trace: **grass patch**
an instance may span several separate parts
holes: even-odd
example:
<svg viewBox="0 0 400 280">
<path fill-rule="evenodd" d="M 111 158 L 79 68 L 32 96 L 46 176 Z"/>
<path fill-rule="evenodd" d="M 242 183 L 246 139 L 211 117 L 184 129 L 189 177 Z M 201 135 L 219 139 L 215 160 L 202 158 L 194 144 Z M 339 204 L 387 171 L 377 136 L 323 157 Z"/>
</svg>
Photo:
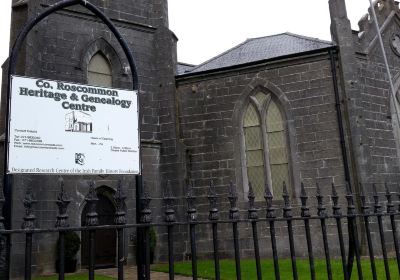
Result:
<svg viewBox="0 0 400 280">
<path fill-rule="evenodd" d="M 87 280 L 88 278 L 88 273 L 75 273 L 73 274 L 65 274 L 65 279 L 68 280 Z M 33 280 L 58 280 L 58 275 L 53 275 L 55 276 L 45 276 L 33 277 Z M 117 278 L 114 278 L 106 276 L 96 274 L 95 277 L 96 280 L 114 280 Z"/>
<path fill-rule="evenodd" d="M 236 275 L 235 264 L 234 260 L 221 260 L 220 262 L 221 280 L 236 280 Z M 211 260 L 202 260 L 198 262 L 198 277 L 206 279 L 214 279 L 214 262 Z M 241 260 L 241 266 L 242 278 L 248 280 L 257 279 L 255 261 L 253 260 Z M 308 260 L 299 259 L 297 262 L 297 267 L 299 278 L 301 280 L 311 279 Z M 279 260 L 281 280 L 293 279 L 290 259 Z M 274 279 L 275 275 L 273 265 L 273 261 L 269 259 L 265 259 L 261 261 L 263 279 Z M 315 263 L 316 279 L 328 279 L 326 269 L 326 265 L 324 260 L 316 260 Z M 191 276 L 191 262 L 180 262 L 175 264 L 175 273 L 181 275 Z M 333 279 L 341 280 L 344 279 L 342 269 L 342 264 L 340 260 L 331 260 Z M 362 263 L 363 279 L 366 280 L 372 279 L 371 267 L 369 260 L 363 260 Z M 378 279 L 386 279 L 383 261 L 381 260 L 376 260 L 376 266 Z M 392 279 L 398 279 L 397 263 L 393 258 L 389 262 Z M 151 267 L 153 271 L 168 272 L 168 264 L 158 264 Z M 352 279 L 359 279 L 355 262 L 351 280 Z"/>
</svg>

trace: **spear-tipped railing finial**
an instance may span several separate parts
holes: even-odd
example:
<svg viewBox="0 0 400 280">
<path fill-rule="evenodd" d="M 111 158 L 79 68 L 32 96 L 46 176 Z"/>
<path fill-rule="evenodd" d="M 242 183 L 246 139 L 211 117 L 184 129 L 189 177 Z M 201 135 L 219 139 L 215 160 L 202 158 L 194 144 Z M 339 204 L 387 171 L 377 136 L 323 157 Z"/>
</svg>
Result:
<svg viewBox="0 0 400 280">
<path fill-rule="evenodd" d="M 196 208 L 194 204 L 196 200 L 195 196 L 194 195 L 194 182 L 195 181 L 191 180 L 188 185 L 187 190 L 186 198 L 187 204 L 187 212 L 188 220 L 192 222 L 198 221 L 197 220 L 197 212 Z"/>
</svg>

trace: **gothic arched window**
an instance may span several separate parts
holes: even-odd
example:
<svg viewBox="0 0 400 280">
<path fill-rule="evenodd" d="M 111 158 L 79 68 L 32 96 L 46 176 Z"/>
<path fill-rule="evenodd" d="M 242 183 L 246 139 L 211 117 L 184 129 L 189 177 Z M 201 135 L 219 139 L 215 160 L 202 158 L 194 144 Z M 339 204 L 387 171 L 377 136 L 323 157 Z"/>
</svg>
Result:
<svg viewBox="0 0 400 280">
<path fill-rule="evenodd" d="M 249 101 L 244 111 L 243 120 L 243 130 L 245 163 L 246 167 L 245 169 L 247 181 L 252 183 L 255 194 L 257 200 L 262 200 L 266 183 L 271 187 L 271 191 L 275 197 L 279 199 L 282 194 L 282 185 L 284 181 L 289 187 L 291 184 L 289 173 L 288 142 L 285 121 L 277 100 L 270 94 L 259 92 L 249 97 Z"/>
<path fill-rule="evenodd" d="M 110 63 L 106 57 L 100 52 L 97 52 L 92 58 L 89 63 L 88 68 L 88 83 L 94 85 L 108 87 L 112 87 L 112 68 Z"/>
</svg>

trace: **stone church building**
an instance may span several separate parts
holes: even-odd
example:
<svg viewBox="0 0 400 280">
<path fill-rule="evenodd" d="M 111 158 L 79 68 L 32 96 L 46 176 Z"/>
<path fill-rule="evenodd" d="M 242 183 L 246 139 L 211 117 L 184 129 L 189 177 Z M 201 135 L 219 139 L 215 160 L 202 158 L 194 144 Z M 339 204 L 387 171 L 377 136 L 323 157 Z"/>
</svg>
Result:
<svg viewBox="0 0 400 280">
<path fill-rule="evenodd" d="M 137 66 L 139 81 L 142 163 L 143 179 L 152 198 L 153 221 L 163 221 L 162 195 L 166 184 L 170 180 L 174 195 L 177 199 L 177 218 L 184 221 L 186 208 L 184 199 L 187 183 L 193 180 L 201 220 L 208 215 L 207 189 L 211 180 L 215 185 L 221 207 L 227 203 L 228 184 L 232 181 L 236 186 L 239 197 L 239 206 L 245 209 L 250 181 L 254 189 L 258 207 L 264 208 L 264 187 L 268 185 L 277 204 L 281 203 L 282 181 L 286 182 L 294 204 L 299 202 L 301 181 L 312 194 L 318 182 L 325 195 L 329 195 L 331 182 L 335 183 L 342 194 L 347 180 L 355 192 L 371 190 L 371 184 L 387 182 L 394 190 L 399 179 L 400 130 L 394 103 L 389 90 L 389 83 L 370 12 L 359 21 L 359 31 L 353 31 L 347 18 L 344 0 L 329 0 L 332 38 L 331 42 L 289 33 L 250 39 L 199 65 L 177 63 L 177 37 L 168 27 L 168 2 L 160 0 L 90 0 L 112 20 L 129 44 Z M 126 57 L 112 33 L 93 15 L 81 7 L 70 7 L 49 16 L 29 33 L 19 58 L 17 69 L 18 75 L 120 88 L 131 88 L 131 74 Z M 115 206 L 114 195 L 118 179 L 122 179 L 124 190 L 127 195 L 126 206 L 128 223 L 135 223 L 135 181 L 133 176 L 102 176 L 63 176 L 65 187 L 72 201 L 68 211 L 70 226 L 82 226 L 87 211 L 85 201 L 89 179 L 95 179 L 99 200 L 97 209 L 101 224 L 111 224 Z M 22 201 L 27 187 L 31 187 L 38 202 L 35 206 L 38 228 L 50 228 L 54 226 L 57 209 L 55 202 L 59 190 L 57 176 L 31 175 L 13 175 L 12 180 L 12 228 L 20 228 L 24 214 Z M 375 7 L 396 89 L 400 88 L 400 10 L 395 0 L 377 0 Z M 24 24 L 57 1 L 50 0 L 13 0 L 12 6 L 11 45 Z M 37 272 L 53 271 L 54 267 L 56 236 L 44 233 L 35 243 L 34 265 Z M 115 234 L 106 232 L 97 236 L 98 252 L 97 265 L 115 265 Z M 22 271 L 24 246 L 23 239 L 15 238 L 12 243 L 12 273 Z M 4 133 L 8 61 L 3 66 L 0 132 Z M 135 251 L 134 232 L 125 235 L 127 262 L 133 262 Z M 183 242 L 176 245 L 176 259 L 185 259 L 191 247 Z M 165 260 L 162 232 L 158 232 L 160 247 L 156 251 L 156 259 Z M 186 240 L 187 227 L 176 227 L 178 235 Z M 230 244 L 221 242 L 221 250 L 229 256 Z M 87 265 L 87 256 L 82 252 L 79 259 L 82 266 Z M 205 256 L 209 253 L 206 248 L 198 253 Z M 0 150 L 4 154 L 4 140 Z"/>
</svg>

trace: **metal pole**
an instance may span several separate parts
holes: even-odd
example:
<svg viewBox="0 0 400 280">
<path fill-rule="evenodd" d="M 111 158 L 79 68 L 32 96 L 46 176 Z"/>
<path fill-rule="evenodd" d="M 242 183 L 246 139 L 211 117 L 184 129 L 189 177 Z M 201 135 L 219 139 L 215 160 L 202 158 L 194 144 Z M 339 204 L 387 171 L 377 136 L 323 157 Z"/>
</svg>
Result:
<svg viewBox="0 0 400 280">
<path fill-rule="evenodd" d="M 30 232 L 26 233 L 26 238 L 25 243 L 26 241 L 25 248 L 25 274 L 24 272 L 25 278 L 23 279 L 27 280 L 31 280 L 31 268 L 32 250 L 32 234 L 33 233 Z"/>
<path fill-rule="evenodd" d="M 372 0 L 369 0 L 370 4 L 370 9 L 372 12 L 373 17 L 379 43 L 383 58 L 390 85 L 390 91 L 397 118 L 397 124 L 400 128 L 400 120 L 398 104 L 397 104 L 395 95 L 395 91 L 389 66 L 387 58 L 384 47 L 380 29 Z"/>
<path fill-rule="evenodd" d="M 256 263 L 256 266 L 257 280 L 262 280 L 261 264 L 260 259 L 259 246 L 259 242 L 257 228 L 257 223 L 255 220 L 251 222 L 252 226 L 253 237 L 254 251 Z"/>
<path fill-rule="evenodd" d="M 137 249 L 136 247 L 137 269 L 137 279 L 140 280 L 144 280 L 145 278 L 144 269 L 143 267 L 145 263 L 143 258 L 145 255 L 145 248 L 143 245 L 143 228 L 137 228 L 136 239 Z M 142 177 L 141 175 L 137 175 L 135 179 L 136 179 L 136 222 L 140 224 L 140 218 L 142 209 L 141 205 L 141 201 L 140 198 L 142 197 L 143 189 L 142 181 Z"/>
<path fill-rule="evenodd" d="M 117 237 L 118 255 L 118 280 L 123 280 L 124 278 L 124 263 L 125 259 L 124 252 L 124 243 L 123 239 L 124 233 L 123 235 L 124 230 L 122 228 L 118 228 L 120 229 L 117 229 Z"/>
<path fill-rule="evenodd" d="M 65 278 L 65 237 L 65 232 L 60 232 L 59 235 L 59 264 L 58 262 L 59 270 L 59 275 L 58 279 L 60 280 L 64 280 Z"/>
<path fill-rule="evenodd" d="M 95 260 L 95 254 L 96 256 L 95 250 L 96 252 L 95 245 L 95 230 L 89 230 L 89 280 L 94 280 Z"/>
</svg>

